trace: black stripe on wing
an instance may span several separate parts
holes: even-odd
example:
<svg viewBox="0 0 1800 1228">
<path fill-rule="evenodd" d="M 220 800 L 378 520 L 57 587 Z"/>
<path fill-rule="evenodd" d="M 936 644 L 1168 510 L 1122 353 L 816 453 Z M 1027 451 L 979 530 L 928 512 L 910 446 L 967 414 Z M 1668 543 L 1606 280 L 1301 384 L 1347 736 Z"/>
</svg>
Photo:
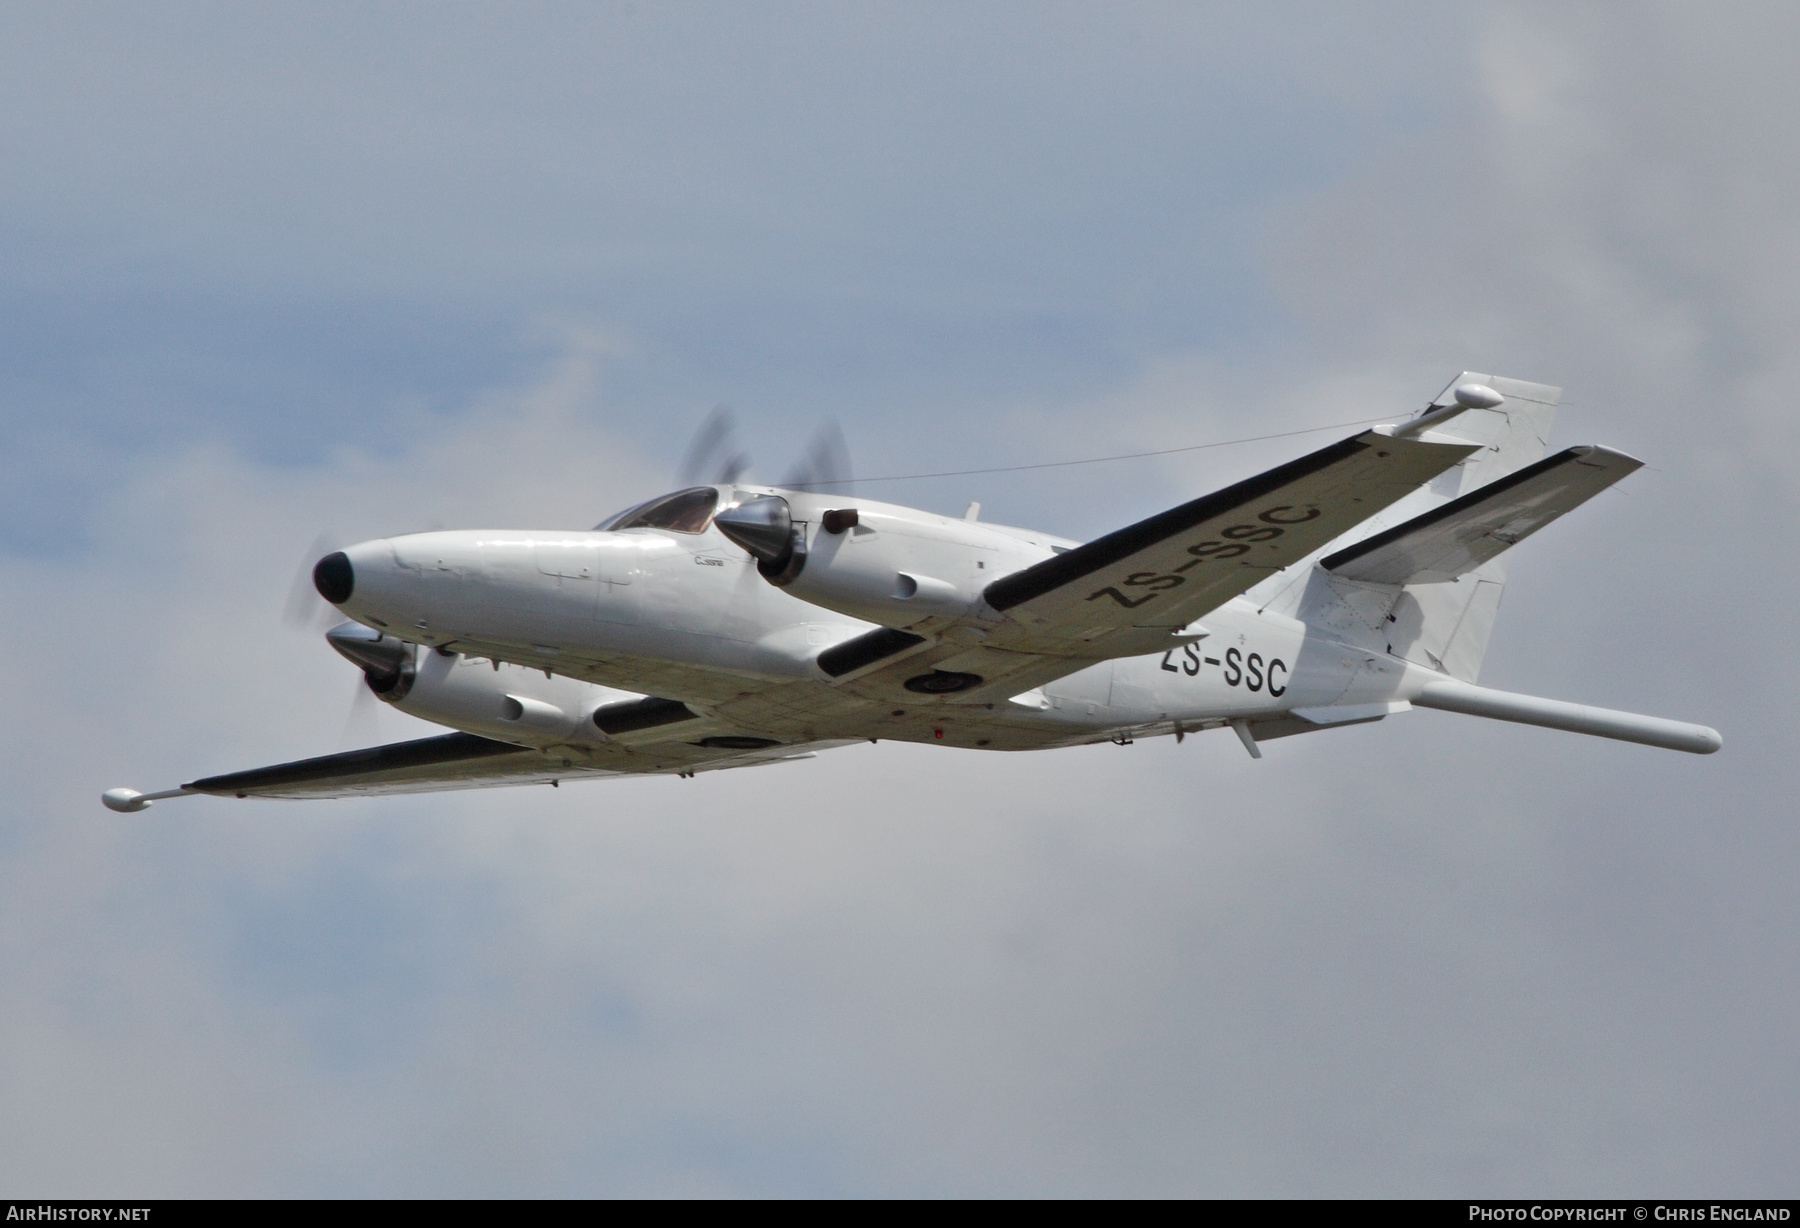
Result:
<svg viewBox="0 0 1800 1228">
<path fill-rule="evenodd" d="M 826 673 L 835 679 L 924 642 L 924 637 L 892 628 L 880 627 L 831 647 L 818 656 L 818 665 Z"/>
<path fill-rule="evenodd" d="M 595 726 L 608 735 L 639 731 L 695 719 L 698 715 L 679 701 L 656 697 L 646 697 L 642 699 L 604 706 L 594 712 L 592 719 Z"/>
<path fill-rule="evenodd" d="M 460 732 L 436 737 L 369 748 L 201 779 L 181 787 L 213 795 L 245 795 L 250 791 L 340 779 L 348 780 L 375 773 L 439 766 L 525 752 L 530 748 Z"/>
<path fill-rule="evenodd" d="M 1259 475 L 1148 518 L 990 583 L 983 596 L 994 610 L 1005 611 L 1122 560 L 1273 491 L 1351 457 L 1369 446 L 1358 437 L 1352 437 Z"/>
<path fill-rule="evenodd" d="M 1326 571 L 1335 571 L 1355 560 L 1434 525 L 1498 501 L 1509 491 L 1542 475 L 1572 464 L 1582 464 L 1596 449 L 1579 445 L 1547 457 L 1404 522 L 1340 550 L 1323 559 L 1320 564 Z"/>
</svg>

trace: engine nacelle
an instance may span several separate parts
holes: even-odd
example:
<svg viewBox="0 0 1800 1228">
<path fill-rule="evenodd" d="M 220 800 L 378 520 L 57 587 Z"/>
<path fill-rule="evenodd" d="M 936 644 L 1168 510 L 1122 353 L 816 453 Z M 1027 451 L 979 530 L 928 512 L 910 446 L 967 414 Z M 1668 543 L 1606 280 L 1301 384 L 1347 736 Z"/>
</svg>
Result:
<svg viewBox="0 0 1800 1228">
<path fill-rule="evenodd" d="M 812 604 L 886 626 L 904 628 L 936 615 L 956 616 L 980 609 L 983 589 L 994 580 L 1049 553 L 978 522 L 950 519 L 891 505 L 860 503 L 857 508 L 829 507 L 825 497 L 792 493 L 760 496 L 721 511 L 713 520 L 718 530 L 757 559 L 759 572 L 771 583 Z"/>
<path fill-rule="evenodd" d="M 434 649 L 421 651 L 415 679 L 406 696 L 394 702 L 397 708 L 427 720 L 506 741 L 535 745 L 593 744 L 608 741 L 608 735 L 591 720 L 595 710 L 611 703 L 635 699 L 633 695 L 562 676 L 546 678 L 541 672 L 506 663 L 495 669 L 490 661 Z"/>
<path fill-rule="evenodd" d="M 427 649 L 354 623 L 345 623 L 326 634 L 332 647 L 359 666 L 371 691 L 400 710 L 429 721 L 523 745 L 561 746 L 603 743 L 669 723 L 694 719 L 694 713 L 675 701 L 652 699 L 566 677 L 545 677 L 541 672 L 510 664 L 499 665 L 441 649 Z"/>
<path fill-rule="evenodd" d="M 327 632 L 326 639 L 335 650 L 360 668 L 371 691 L 386 701 L 392 703 L 404 699 L 416 678 L 417 646 L 356 622 L 345 622 Z"/>
</svg>

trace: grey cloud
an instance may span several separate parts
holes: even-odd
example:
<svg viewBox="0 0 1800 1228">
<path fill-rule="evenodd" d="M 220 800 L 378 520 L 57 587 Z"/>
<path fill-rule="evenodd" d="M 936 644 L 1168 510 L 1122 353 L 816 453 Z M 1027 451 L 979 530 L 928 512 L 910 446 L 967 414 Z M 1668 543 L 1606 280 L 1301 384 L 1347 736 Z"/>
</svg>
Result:
<svg viewBox="0 0 1800 1228">
<path fill-rule="evenodd" d="M 137 260 L 172 255 L 217 277 L 324 281 L 331 293 L 374 273 L 385 295 L 397 284 L 542 287 L 632 268 L 719 280 L 749 277 L 850 298 L 871 278 L 942 303 L 930 280 L 914 282 L 896 247 L 943 275 L 968 258 L 998 261 L 947 297 L 960 313 L 981 281 L 1046 280 L 1010 263 L 1040 253 L 1052 267 L 1116 250 L 1103 219 L 1167 228 L 1177 217 L 1133 202 L 1245 200 L 1276 167 L 1257 161 L 1247 135 L 1310 111 L 1310 124 L 1275 133 L 1286 151 L 1316 159 L 1322 134 L 1409 96 L 1394 80 L 1412 48 L 1390 38 L 1428 9 L 1367 20 L 1310 12 L 1320 41 L 1297 46 L 1265 38 L 1281 16 L 1247 18 L 1231 8 L 1152 5 L 1112 15 L 1067 5 L 1024 21 L 996 10 L 836 5 L 761 16 L 723 7 L 517 5 L 509 10 L 399 5 L 255 14 L 194 6 L 123 15 L 99 28 L 44 9 L 10 16 L 7 146 L 22 170 L 5 196 L 16 221 L 47 233 L 111 231 Z M 1192 151 L 1169 157 L 1176 142 L 1197 143 L 1241 173 L 1201 183 Z M 1051 253 L 1036 245 L 1088 222 L 1103 224 Z M 1242 87 L 1259 79 L 1273 87 L 1250 102 Z"/>
</svg>

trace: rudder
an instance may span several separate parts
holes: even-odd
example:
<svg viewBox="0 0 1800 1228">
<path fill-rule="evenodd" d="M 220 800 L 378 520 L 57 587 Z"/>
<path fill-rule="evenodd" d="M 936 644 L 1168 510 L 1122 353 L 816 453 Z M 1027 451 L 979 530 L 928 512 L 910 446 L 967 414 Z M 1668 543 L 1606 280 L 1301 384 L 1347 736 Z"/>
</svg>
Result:
<svg viewBox="0 0 1800 1228">
<path fill-rule="evenodd" d="M 1476 682 L 1501 601 L 1510 555 L 1507 551 L 1454 582 L 1404 585 L 1389 617 L 1389 652 L 1469 683 Z M 1431 484 L 1432 499 L 1413 514 L 1488 485 L 1543 458 L 1562 392 L 1560 388 L 1466 371 L 1452 381 L 1425 412 L 1453 404 L 1452 389 L 1470 382 L 1491 387 L 1506 399 L 1497 408 L 1468 410 L 1445 423 L 1442 432 L 1483 444 L 1484 448 Z"/>
<path fill-rule="evenodd" d="M 1406 659 L 1466 682 L 1476 681 L 1501 601 L 1509 555 L 1507 551 L 1454 581 L 1434 583 L 1376 583 L 1334 575 L 1320 566 L 1311 567 L 1295 593 L 1294 615 L 1341 641 Z M 1539 461 L 1544 456 L 1561 393 L 1559 388 L 1473 372 L 1462 372 L 1421 412 L 1421 416 L 1456 405 L 1453 389 L 1466 384 L 1483 384 L 1504 398 L 1497 407 L 1465 409 L 1431 428 L 1433 436 L 1457 438 L 1481 445 L 1480 450 L 1322 551 L 1323 557 L 1396 527 Z"/>
</svg>

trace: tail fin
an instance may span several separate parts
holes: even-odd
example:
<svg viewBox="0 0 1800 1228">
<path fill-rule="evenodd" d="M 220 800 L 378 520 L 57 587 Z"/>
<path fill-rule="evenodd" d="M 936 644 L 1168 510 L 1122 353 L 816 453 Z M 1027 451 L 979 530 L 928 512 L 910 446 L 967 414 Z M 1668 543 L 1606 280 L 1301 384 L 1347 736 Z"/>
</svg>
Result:
<svg viewBox="0 0 1800 1228">
<path fill-rule="evenodd" d="M 1383 646 L 1390 653 L 1473 684 L 1477 678 L 1503 592 L 1509 553 L 1501 553 L 1450 582 L 1384 583 L 1317 571 L 1307 586 L 1300 617 L 1358 641 Z M 1544 456 L 1562 389 L 1468 371 L 1458 375 L 1419 416 L 1434 415 L 1431 430 L 1483 445 L 1479 450 L 1420 490 L 1364 524 L 1331 547 L 1338 550 L 1383 533 L 1538 462 Z M 1459 402 L 1453 391 L 1474 383 L 1501 394 L 1500 404 L 1452 411 Z"/>
<path fill-rule="evenodd" d="M 1450 583 L 1417 583 L 1405 585 L 1390 614 L 1389 652 L 1470 683 L 1476 682 L 1500 604 L 1510 556 L 1507 551 Z M 1464 372 L 1434 400 L 1433 406 L 1454 404 L 1451 390 L 1470 382 L 1491 387 L 1506 399 L 1497 407 L 1466 410 L 1445 424 L 1444 431 L 1487 446 L 1432 485 L 1432 507 L 1491 484 L 1543 458 L 1561 394 L 1561 388 Z"/>
</svg>

